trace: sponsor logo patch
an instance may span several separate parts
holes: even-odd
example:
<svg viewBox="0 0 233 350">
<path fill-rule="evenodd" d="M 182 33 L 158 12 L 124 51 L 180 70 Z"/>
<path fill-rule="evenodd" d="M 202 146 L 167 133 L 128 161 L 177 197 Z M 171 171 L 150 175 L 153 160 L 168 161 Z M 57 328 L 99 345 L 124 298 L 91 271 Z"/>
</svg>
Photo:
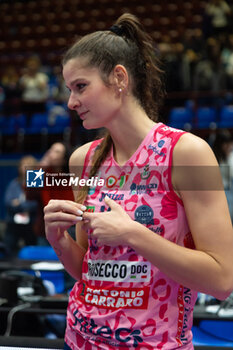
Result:
<svg viewBox="0 0 233 350">
<path fill-rule="evenodd" d="M 136 210 L 134 216 L 135 214 L 135 220 L 140 223 L 143 224 L 148 224 L 152 222 L 153 222 L 153 218 L 154 214 L 152 208 L 146 205 L 140 205 Z"/>
<path fill-rule="evenodd" d="M 151 274 L 151 266 L 150 262 L 132 261 L 127 261 L 105 260 L 88 260 L 88 272 L 86 275 L 87 280 L 105 281 L 120 282 L 131 282 L 135 283 L 142 282 L 149 282 Z"/>
<path fill-rule="evenodd" d="M 83 288 L 81 292 L 78 297 L 78 298 L 84 302 L 88 305 L 92 305 L 103 308 L 112 309 L 126 308 L 129 309 L 147 309 L 148 305 L 149 293 L 149 287 L 137 288 L 121 288 L 113 287 L 110 289 L 95 288 L 88 286 L 84 283 Z"/>
</svg>

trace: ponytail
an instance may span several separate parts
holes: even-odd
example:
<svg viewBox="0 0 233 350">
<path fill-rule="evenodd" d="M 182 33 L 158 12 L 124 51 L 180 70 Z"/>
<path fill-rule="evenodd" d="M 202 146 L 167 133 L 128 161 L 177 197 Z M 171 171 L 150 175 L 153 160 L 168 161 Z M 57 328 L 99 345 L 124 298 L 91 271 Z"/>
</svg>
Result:
<svg viewBox="0 0 233 350">
<path fill-rule="evenodd" d="M 135 15 L 126 13 L 119 17 L 115 24 L 117 26 L 122 30 L 122 37 L 129 41 L 129 42 L 136 43 L 138 50 L 138 55 L 134 58 L 136 59 L 134 65 L 132 63 L 132 72 L 134 83 L 134 89 L 133 91 L 138 98 L 147 114 L 153 121 L 158 121 L 158 113 L 164 97 L 164 88 L 162 78 L 163 70 L 160 68 L 161 64 L 156 54 L 156 51 L 151 37 L 146 32 L 143 26 Z"/>
</svg>

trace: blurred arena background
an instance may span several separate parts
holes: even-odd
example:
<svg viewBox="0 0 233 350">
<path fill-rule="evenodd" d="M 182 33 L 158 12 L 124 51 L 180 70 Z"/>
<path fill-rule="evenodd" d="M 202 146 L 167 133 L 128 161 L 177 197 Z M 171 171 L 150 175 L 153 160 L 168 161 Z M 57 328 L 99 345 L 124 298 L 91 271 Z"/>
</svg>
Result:
<svg viewBox="0 0 233 350">
<path fill-rule="evenodd" d="M 228 6 L 221 10 L 222 2 L 217 1 L 220 11 L 221 23 L 214 21 L 215 14 L 208 9 L 216 1 L 166 0 L 113 0 L 5 0 L 0 0 L 1 23 L 0 30 L 0 166 L 1 178 L 0 201 L 0 219 L 3 226 L 5 214 L 3 202 L 4 191 L 10 180 L 17 175 L 17 162 L 24 154 L 31 154 L 39 159 L 54 142 L 61 141 L 73 148 L 95 137 L 95 132 L 88 132 L 83 129 L 78 117 L 66 107 L 67 92 L 61 76 L 61 56 L 76 38 L 92 31 L 108 29 L 122 13 L 129 12 L 137 15 L 153 38 L 156 52 L 161 58 L 166 75 L 166 83 L 167 95 L 161 113 L 161 120 L 172 126 L 188 130 L 203 137 L 209 142 L 219 128 L 228 129 L 232 135 L 233 125 L 233 14 L 233 0 L 223 1 Z M 29 120 L 22 105 L 23 93 L 20 83 L 25 73 L 28 59 L 36 56 L 40 62 L 39 71 L 44 73 L 49 79 L 44 111 L 34 109 Z"/>
</svg>

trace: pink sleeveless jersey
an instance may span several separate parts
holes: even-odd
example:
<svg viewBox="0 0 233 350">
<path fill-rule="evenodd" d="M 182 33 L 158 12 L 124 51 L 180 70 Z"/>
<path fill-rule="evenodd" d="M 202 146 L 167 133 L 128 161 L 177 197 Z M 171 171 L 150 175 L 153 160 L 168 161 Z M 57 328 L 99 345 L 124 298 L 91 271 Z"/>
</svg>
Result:
<svg viewBox="0 0 233 350">
<path fill-rule="evenodd" d="M 125 246 L 110 247 L 106 246 L 97 247 L 88 232 L 89 247 L 83 262 L 82 279 L 75 284 L 70 294 L 67 316 L 67 326 L 65 340 L 70 349 L 127 349 L 131 348 L 142 349 L 175 349 L 180 347 L 186 350 L 193 349 L 191 332 L 193 308 L 196 300 L 196 293 L 182 285 L 178 284 L 161 272 L 153 265 L 129 247 Z M 90 188 L 86 202 L 89 211 L 102 212 L 108 210 L 103 198 L 107 195 L 121 205 L 130 217 L 166 239 L 179 245 L 194 248 L 182 201 L 172 189 L 171 178 L 172 154 L 175 145 L 184 132 L 158 123 L 151 130 L 133 156 L 121 167 L 114 161 L 113 149 L 98 171 L 98 177 L 104 179 L 104 185 Z M 89 178 L 89 171 L 88 167 L 91 163 L 91 157 L 101 140 L 93 142 L 86 157 L 83 174 L 83 178 Z"/>
</svg>

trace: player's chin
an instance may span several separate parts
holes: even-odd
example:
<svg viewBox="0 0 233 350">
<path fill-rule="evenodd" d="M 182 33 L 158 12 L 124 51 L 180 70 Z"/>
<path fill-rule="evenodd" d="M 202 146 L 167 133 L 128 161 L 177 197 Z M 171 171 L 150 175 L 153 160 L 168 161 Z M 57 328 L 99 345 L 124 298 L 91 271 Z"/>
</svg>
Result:
<svg viewBox="0 0 233 350">
<path fill-rule="evenodd" d="M 88 130 L 97 129 L 101 128 L 102 126 L 96 124 L 92 122 L 85 120 L 83 122 L 83 127 Z"/>
</svg>

